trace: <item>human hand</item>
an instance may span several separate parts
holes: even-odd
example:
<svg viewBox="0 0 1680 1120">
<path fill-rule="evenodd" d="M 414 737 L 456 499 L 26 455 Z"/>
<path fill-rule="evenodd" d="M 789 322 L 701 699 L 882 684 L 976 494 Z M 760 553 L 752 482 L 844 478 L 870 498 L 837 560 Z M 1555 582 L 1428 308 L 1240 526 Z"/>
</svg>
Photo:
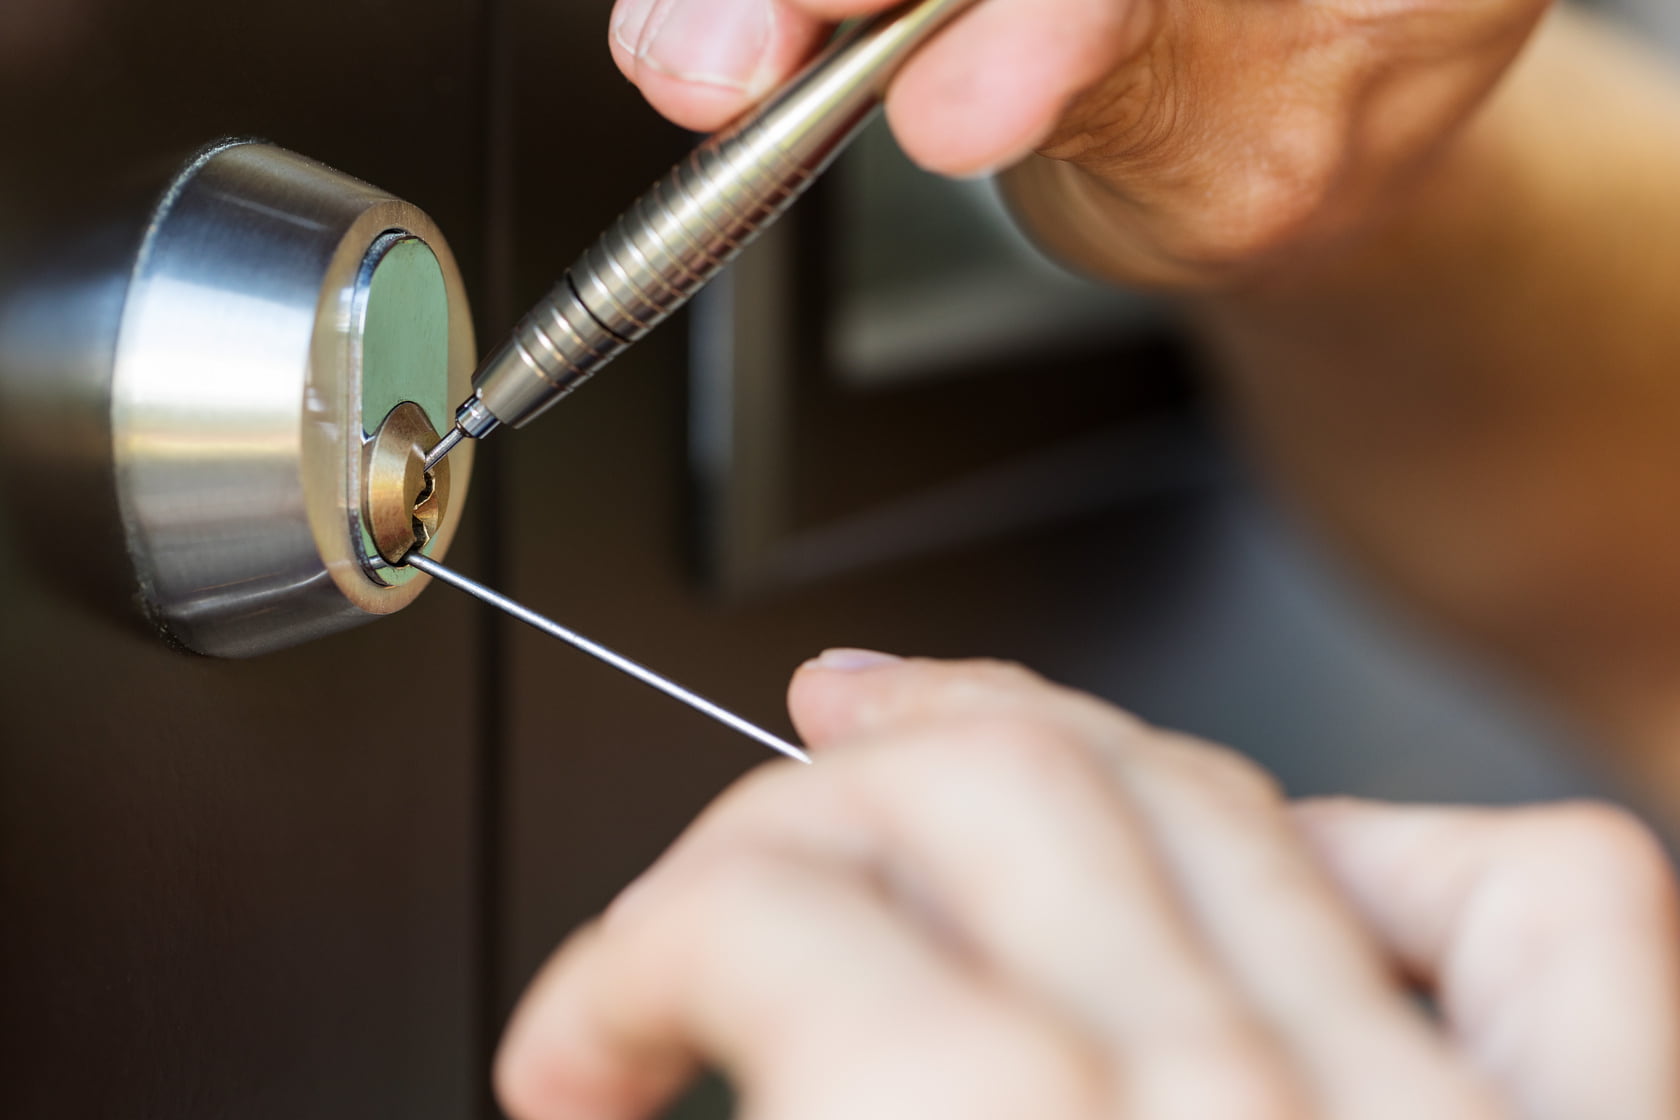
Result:
<svg viewBox="0 0 1680 1120">
<path fill-rule="evenodd" d="M 906 153 L 930 170 L 964 176 L 1002 168 L 1036 151 L 1053 158 L 1024 166 L 1013 182 L 1017 208 L 1050 249 L 1077 264 L 1128 282 L 1203 288 L 1254 275 L 1360 227 L 1426 163 L 1499 78 L 1548 4 L 1543 0 L 985 0 L 930 42 L 906 67 L 887 96 L 887 115 Z M 609 32 L 613 58 L 660 112 L 688 128 L 713 129 L 740 113 L 794 71 L 837 19 L 885 8 L 888 0 L 618 0 Z"/>
<path fill-rule="evenodd" d="M 819 765 L 765 767 L 724 796 L 654 868 L 551 960 L 517 1011 L 497 1063 L 497 1089 L 516 1120 L 627 1120 L 652 1115 L 706 1062 L 722 1067 L 742 1093 L 744 1116 L 888 1120 L 932 1117 L 1183 1118 L 1671 1118 L 1680 1113 L 1673 1056 L 1680 1044 L 1674 889 L 1659 848 L 1636 824 L 1608 809 L 1578 806 L 1511 811 L 1388 808 L 1351 802 L 1288 806 L 1267 777 L 1235 753 L 1148 727 L 1104 704 L 1000 664 L 873 661 L 851 653 L 829 656 L 796 675 L 790 705 Z M 1401 971 L 1434 995 L 1446 1023 L 1432 1024 L 1401 981 Z"/>
</svg>

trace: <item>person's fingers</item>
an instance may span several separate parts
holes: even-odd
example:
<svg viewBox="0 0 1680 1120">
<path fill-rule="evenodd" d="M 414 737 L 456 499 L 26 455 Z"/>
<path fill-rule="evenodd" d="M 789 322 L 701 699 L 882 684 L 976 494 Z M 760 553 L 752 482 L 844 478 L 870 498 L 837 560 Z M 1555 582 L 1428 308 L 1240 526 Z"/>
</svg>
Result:
<svg viewBox="0 0 1680 1120">
<path fill-rule="evenodd" d="M 1282 794 L 1271 777 L 1234 752 L 1182 737 L 1159 735 L 1149 744 L 1122 744 L 1112 757 L 1121 781 L 1131 790 L 1192 915 L 1235 982 L 1278 1036 L 1318 1090 L 1321 1114 L 1341 1118 L 1490 1117 L 1496 1114 L 1491 1093 L 1454 1060 L 1450 1048 L 1413 1003 L 1392 968 L 1300 838 Z"/>
<path fill-rule="evenodd" d="M 684 127 L 704 131 L 716 130 L 756 103 L 799 67 L 818 45 L 831 27 L 824 19 L 788 0 L 618 0 L 609 25 L 609 45 L 616 64 L 663 116 Z"/>
<path fill-rule="evenodd" d="M 887 113 L 895 135 L 908 156 L 926 169 L 948 175 L 974 175 L 996 171 L 1027 156 L 1050 136 L 1069 101 L 1134 55 L 1148 38 L 1157 0 L 986 0 L 931 41 L 908 63 L 888 92 Z"/>
<path fill-rule="evenodd" d="M 1467 1053 L 1518 1104 L 1524 1120 L 1578 1120 L 1613 1116 L 1623 1120 L 1680 1116 L 1680 941 L 1674 875 L 1659 845 L 1633 817 L 1605 806 L 1567 805 L 1516 810 L 1383 806 L 1349 800 L 1298 805 L 1295 815 L 1322 858 L 1371 924 L 1416 974 L 1434 986 L 1442 1010 Z"/>
<path fill-rule="evenodd" d="M 1276 789 L 1255 767 L 1230 752 L 1155 731 L 1088 697 L 1052 686 L 1013 666 L 914 661 L 833 672 L 818 662 L 801 669 L 790 693 L 791 708 L 806 740 L 831 751 L 831 766 L 895 728 L 910 730 L 957 719 L 965 726 L 997 722 L 1065 728 L 1093 743 L 1103 771 L 1130 799 L 1200 936 L 1233 982 L 1310 1077 L 1328 1114 L 1341 1116 L 1479 1115 L 1486 1098 L 1455 1070 L 1443 1046 L 1408 1000 L 1301 840 Z M 1404 1097 L 1373 1088 L 1406 1084 Z"/>
<path fill-rule="evenodd" d="M 1156 0 L 985 0 L 942 31 L 907 65 L 889 92 L 887 110 L 895 132 L 909 156 L 928 168 L 951 175 L 987 172 L 1024 157 L 1049 134 L 1070 99 L 1111 71 L 1143 43 Z M 887 6 L 882 0 L 619 0 L 610 22 L 609 41 L 615 62 L 664 116 L 686 127 L 711 131 L 739 115 L 792 74 L 818 46 L 836 19 L 862 14 Z"/>
<path fill-rule="evenodd" d="M 785 768 L 765 772 L 722 800 L 632 893 L 660 892 L 734 851 L 783 849 L 798 842 L 820 846 L 829 858 L 881 869 L 905 908 L 923 916 L 933 929 L 953 931 L 961 949 L 1031 1002 L 1046 1004 L 1100 1042 L 1120 1074 L 1118 1114 L 1139 1118 L 1238 1115 L 1265 1106 L 1265 1115 L 1300 1115 L 1309 1099 L 1287 1056 L 1232 989 L 1179 902 L 1178 888 L 1163 875 L 1150 838 L 1093 751 L 1075 732 L 1049 724 L 991 718 L 883 734 L 825 759 L 818 772 Z"/>
<path fill-rule="evenodd" d="M 629 1120 L 653 1115 L 701 1060 L 716 1063 L 732 1078 L 748 1116 L 900 1120 L 946 1115 L 991 1120 L 1043 1114 L 1082 1120 L 1099 1116 L 1107 1083 L 1080 1040 L 998 992 L 930 942 L 854 870 L 783 852 L 730 855 L 703 872 L 635 897 L 609 914 L 603 928 L 576 939 L 556 956 L 522 1002 L 498 1055 L 496 1081 L 500 1098 L 514 1120 Z"/>
<path fill-rule="evenodd" d="M 955 714 L 1009 716 L 1041 714 L 1052 709 L 1085 711 L 1101 725 L 1128 719 L 1122 712 L 1075 691 L 1058 687 L 1017 664 L 993 660 L 941 661 L 901 657 L 873 650 L 832 649 L 800 666 L 789 683 L 788 710 L 803 741 L 815 751 L 876 731 L 941 721 Z"/>
<path fill-rule="evenodd" d="M 596 1007 L 601 930 L 598 922 L 575 931 L 550 958 L 525 991 L 502 1038 L 494 1061 L 493 1080 L 496 1097 L 510 1120 L 567 1120 L 585 1117 L 620 1120 L 654 1115 L 696 1076 L 701 1066 L 696 1047 L 670 1024 L 622 1024 Z"/>
</svg>

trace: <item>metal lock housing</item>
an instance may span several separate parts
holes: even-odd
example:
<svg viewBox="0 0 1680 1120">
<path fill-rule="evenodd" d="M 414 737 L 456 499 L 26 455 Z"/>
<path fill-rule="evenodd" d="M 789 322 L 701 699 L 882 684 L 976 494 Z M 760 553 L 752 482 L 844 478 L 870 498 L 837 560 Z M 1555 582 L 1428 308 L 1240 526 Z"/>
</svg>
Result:
<svg viewBox="0 0 1680 1120">
<path fill-rule="evenodd" d="M 109 471 L 136 596 L 147 618 L 171 642 L 208 655 L 243 657 L 294 645 L 403 609 L 419 594 L 427 578 L 394 562 L 394 522 L 431 555 L 441 558 L 455 532 L 471 471 L 473 447 L 460 447 L 431 479 L 412 473 L 392 448 L 416 446 L 448 428 L 453 404 L 468 395 L 476 350 L 462 278 L 440 229 L 417 207 L 302 156 L 262 142 L 230 140 L 205 148 L 180 169 L 156 203 L 127 262 L 103 384 L 92 394 L 109 435 Z M 11 378 L 39 394 L 53 377 Z M 51 314 L 74 320 L 62 298 Z"/>
</svg>

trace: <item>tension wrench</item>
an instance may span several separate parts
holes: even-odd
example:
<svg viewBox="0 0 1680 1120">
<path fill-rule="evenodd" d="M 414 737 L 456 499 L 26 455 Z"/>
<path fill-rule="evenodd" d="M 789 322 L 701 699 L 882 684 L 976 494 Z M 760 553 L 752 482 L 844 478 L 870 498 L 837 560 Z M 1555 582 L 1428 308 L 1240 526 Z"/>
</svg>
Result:
<svg viewBox="0 0 1680 1120">
<path fill-rule="evenodd" d="M 535 612 L 513 600 L 435 561 L 415 548 L 401 562 L 471 595 L 545 634 L 563 641 L 681 702 L 740 733 L 792 759 L 809 765 L 813 760 L 804 750 L 628 658 Z"/>
</svg>

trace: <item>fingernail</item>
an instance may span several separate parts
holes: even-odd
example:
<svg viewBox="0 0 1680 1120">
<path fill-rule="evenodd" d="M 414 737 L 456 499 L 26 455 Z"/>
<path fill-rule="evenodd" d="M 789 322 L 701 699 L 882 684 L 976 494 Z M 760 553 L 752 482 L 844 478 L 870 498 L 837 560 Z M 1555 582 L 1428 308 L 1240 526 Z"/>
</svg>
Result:
<svg viewBox="0 0 1680 1120">
<path fill-rule="evenodd" d="M 639 40 L 645 46 L 639 57 L 654 67 L 680 80 L 746 91 L 752 86 L 769 44 L 773 22 L 772 0 L 669 0 L 656 15 L 655 23 Z"/>
<path fill-rule="evenodd" d="M 614 9 L 610 26 L 610 33 L 619 48 L 632 56 L 637 55 L 642 34 L 657 0 L 619 0 Z"/>
<path fill-rule="evenodd" d="M 901 662 L 902 658 L 889 654 L 870 650 L 847 648 L 837 648 L 824 651 L 819 657 L 808 663 L 810 667 L 824 670 L 844 672 L 855 672 Z"/>
</svg>

